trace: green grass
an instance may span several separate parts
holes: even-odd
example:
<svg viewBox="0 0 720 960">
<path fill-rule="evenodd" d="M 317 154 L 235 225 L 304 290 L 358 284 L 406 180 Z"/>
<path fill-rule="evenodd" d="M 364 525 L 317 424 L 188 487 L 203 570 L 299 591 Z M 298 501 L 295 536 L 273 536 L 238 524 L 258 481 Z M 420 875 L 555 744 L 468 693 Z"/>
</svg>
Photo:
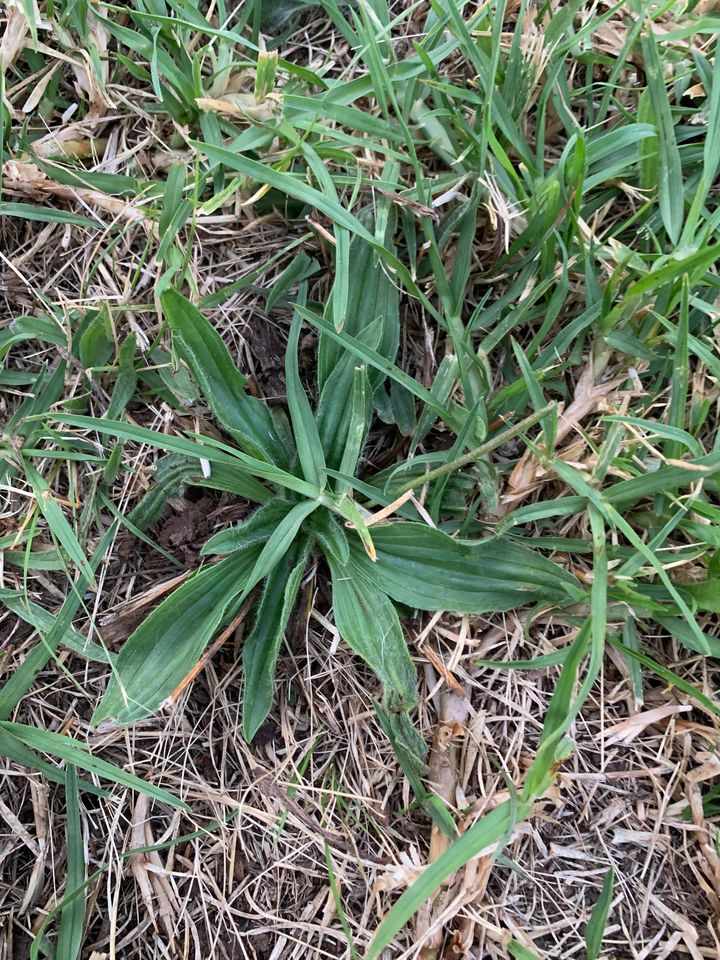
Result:
<svg viewBox="0 0 720 960">
<path fill-rule="evenodd" d="M 1 384 L 13 397 L 0 448 L 0 482 L 28 500 L 22 520 L 2 541 L 18 589 L 0 592 L 0 601 L 36 628 L 38 644 L 0 690 L 0 750 L 68 786 L 68 873 L 56 955 L 79 957 L 83 918 L 72 888 L 87 889 L 80 850 L 77 767 L 171 803 L 169 794 L 96 760 L 70 740 L 9 720 L 62 645 L 80 653 L 83 639 L 71 627 L 121 524 L 167 556 L 147 532 L 169 498 L 190 487 L 218 489 L 259 507 L 249 520 L 208 540 L 202 553 L 225 558 L 202 566 L 139 625 L 116 656 L 94 641 L 84 655 L 109 662 L 110 680 L 94 718 L 133 724 L 171 699 L 213 638 L 254 597 L 244 652 L 243 730 L 251 740 L 272 709 L 275 665 L 307 571 L 331 585 L 334 621 L 343 639 L 379 676 L 380 719 L 422 806 L 449 833 L 454 820 L 423 785 L 425 747 L 412 724 L 417 682 L 400 621 L 417 609 L 481 614 L 531 606 L 530 620 L 548 612 L 575 633 L 571 645 L 549 657 L 561 668 L 532 765 L 512 797 L 476 822 L 396 901 L 365 955 L 376 958 L 436 888 L 481 850 L 504 841 L 547 791 L 570 748 L 569 732 L 599 676 L 608 645 L 621 657 L 637 704 L 654 676 L 712 717 L 720 716 L 716 698 L 670 670 L 643 637 L 662 630 L 688 657 L 718 657 L 720 644 L 712 619 L 720 607 L 718 359 L 714 341 L 718 297 L 720 74 L 715 53 L 718 18 L 679 12 L 669 32 L 653 29 L 673 6 L 619 5 L 600 14 L 573 0 L 547 18 L 544 6 L 507 17 L 502 2 L 475 8 L 434 0 L 427 11 L 370 0 L 354 6 L 252 3 L 209 22 L 200 6 L 175 0 L 95 7 L 92 30 L 79 4 L 42 6 L 44 47 L 22 45 L 2 71 L 11 120 L 3 130 L 3 159 L 32 164 L 40 179 L 24 188 L 6 177 L 0 210 L 9 231 L 55 223 L 96 246 L 80 306 L 60 304 L 35 276 L 27 289 L 34 310 L 0 329 Z M 254 289 L 269 321 L 290 326 L 283 358 L 286 406 L 261 400 L 207 315 L 243 289 Z M 197 265 L 211 218 L 239 203 L 287 229 L 287 246 L 207 294 Z M 126 111 L 153 132 L 156 154 L 170 157 L 152 176 L 131 160 L 123 174 L 95 170 L 92 123 L 105 127 L 120 84 Z M 348 48 L 341 62 L 294 63 L 282 54 L 299 7 L 332 23 Z M 116 495 L 140 444 L 159 454 L 155 483 L 130 510 Z M 67 598 L 57 615 L 27 600 L 27 580 L 48 561 L 67 576 Z M 190 404 L 207 404 L 212 427 L 169 431 L 146 427 L 141 412 L 159 403 L 181 416 Z M 84 118 L 70 139 L 86 144 L 76 159 L 38 149 L 39 140 Z M 588 951 L 598 957 L 613 888 L 610 883 L 588 929 Z M 131 211 L 147 225 L 126 271 L 123 249 Z M 23 114 L 29 76 L 55 71 L 31 110 Z M 30 350 L 53 348 L 61 357 L 55 365 L 13 364 Z M 75 116 L 63 121 L 80 65 L 86 78 Z M 623 28 L 612 53 L 596 41 L 609 19 Z M 354 944 L 328 854 L 332 894 L 354 956 Z M 111 277 L 121 294 L 87 306 L 103 277 Z M 372 465 L 383 435 L 399 452 L 379 470 Z M 152 333 L 145 344 L 125 322 L 129 314 Z M 387 507 L 393 522 L 375 526 L 373 514 Z M 395 49 L 413 16 L 412 43 Z M 428 363 L 418 361 L 423 336 L 432 347 Z M 64 771 L 39 755 L 66 761 Z"/>
</svg>

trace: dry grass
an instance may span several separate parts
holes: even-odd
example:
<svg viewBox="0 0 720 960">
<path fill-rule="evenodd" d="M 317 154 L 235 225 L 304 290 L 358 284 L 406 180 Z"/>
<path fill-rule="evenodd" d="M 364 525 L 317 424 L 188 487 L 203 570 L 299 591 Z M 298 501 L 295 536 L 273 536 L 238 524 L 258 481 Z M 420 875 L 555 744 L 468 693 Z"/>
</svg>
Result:
<svg viewBox="0 0 720 960">
<path fill-rule="evenodd" d="M 303 958 L 345 955 L 347 945 L 331 891 L 326 861 L 329 857 L 356 947 L 361 951 L 388 905 L 388 891 L 403 887 L 427 861 L 429 832 L 426 817 L 408 808 L 410 797 L 393 755 L 374 720 L 370 699 L 374 681 L 313 618 L 296 623 L 281 663 L 277 709 L 255 743 L 248 747 L 239 733 L 240 677 L 231 646 L 221 652 L 171 713 L 107 735 L 89 730 L 87 720 L 103 684 L 103 676 L 67 658 L 74 682 L 55 669 L 46 672 L 22 706 L 21 718 L 52 731 L 69 731 L 92 746 L 94 753 L 185 796 L 194 815 L 153 813 L 145 800 L 117 792 L 110 802 L 83 801 L 83 826 L 90 870 L 107 868 L 91 887 L 87 945 L 102 955 L 127 958 L 202 957 Z M 508 842 L 498 864 L 480 858 L 454 879 L 416 933 L 442 929 L 451 940 L 470 937 L 471 955 L 502 958 L 510 933 L 523 942 L 529 936 L 544 956 L 583 956 L 583 930 L 609 865 L 617 876 L 607 956 L 634 958 L 716 957 L 719 862 L 698 801 L 698 783 L 716 769 L 717 730 L 661 686 L 649 692 L 643 712 L 628 720 L 626 685 L 610 663 L 597 699 L 588 704 L 574 730 L 575 754 L 559 776 L 557 788 Z M 461 659 L 454 674 L 467 698 L 468 720 L 462 739 L 454 802 L 468 823 L 500 799 L 529 762 L 553 686 L 545 671 L 507 673 L 464 666 L 470 655 L 514 656 L 523 652 L 521 625 L 442 621 L 428 631 L 422 645 L 447 665 Z M 3 765 L 0 909 L 6 919 L 0 943 L 3 959 L 27 956 L 29 939 L 60 894 L 65 860 L 63 794 L 12 764 Z M 442 684 L 428 658 L 418 655 L 426 679 L 419 717 L 425 737 L 432 740 Z M 125 850 L 175 840 L 166 851 L 120 860 Z M 22 642 L 6 619 L 3 627 L 15 658 L 22 655 Z M 404 956 L 416 956 L 419 948 L 412 929 L 407 931 Z M 701 665 L 684 662 L 677 666 L 697 682 Z M 204 835 L 177 842 L 195 830 Z"/>
</svg>

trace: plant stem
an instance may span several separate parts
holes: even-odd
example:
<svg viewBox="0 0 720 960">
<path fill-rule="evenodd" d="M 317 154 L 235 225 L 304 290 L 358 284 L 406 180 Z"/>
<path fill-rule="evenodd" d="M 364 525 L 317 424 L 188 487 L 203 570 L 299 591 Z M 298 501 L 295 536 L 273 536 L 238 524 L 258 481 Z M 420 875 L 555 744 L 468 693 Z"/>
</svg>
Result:
<svg viewBox="0 0 720 960">
<path fill-rule="evenodd" d="M 397 493 L 401 494 L 412 489 L 420 484 L 424 484 L 451 473 L 485 456 L 535 425 L 556 408 L 556 403 L 550 403 L 500 434 L 471 451 L 424 474 L 420 477 L 405 484 Z"/>
</svg>

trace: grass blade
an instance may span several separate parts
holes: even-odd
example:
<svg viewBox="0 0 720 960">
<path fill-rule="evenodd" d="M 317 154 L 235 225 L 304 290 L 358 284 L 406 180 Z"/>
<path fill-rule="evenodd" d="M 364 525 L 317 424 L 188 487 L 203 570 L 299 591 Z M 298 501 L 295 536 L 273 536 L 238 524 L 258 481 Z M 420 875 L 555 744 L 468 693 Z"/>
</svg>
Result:
<svg viewBox="0 0 720 960">
<path fill-rule="evenodd" d="M 75 565 L 90 585 L 94 582 L 94 574 L 77 539 L 58 502 L 53 495 L 48 484 L 32 465 L 25 461 L 25 473 L 33 488 L 38 506 L 47 522 L 52 534 L 61 544 Z"/>
<path fill-rule="evenodd" d="M 610 867 L 604 879 L 600 895 L 593 908 L 591 916 L 586 928 L 585 934 L 586 954 L 587 960 L 598 960 L 602 947 L 602 942 L 612 902 L 614 882 L 614 868 Z"/>
<path fill-rule="evenodd" d="M 66 851 L 67 863 L 65 896 L 85 887 L 85 860 L 81 821 L 76 767 L 72 764 L 68 764 L 66 772 Z M 82 946 L 85 914 L 85 897 L 80 896 L 70 900 L 63 908 L 60 917 L 57 946 L 57 957 L 63 960 L 77 960 Z"/>
<path fill-rule="evenodd" d="M 185 803 L 168 792 L 126 772 L 117 766 L 92 756 L 83 744 L 67 736 L 36 728 L 24 724 L 1 721 L 0 732 L 16 742 L 39 752 L 49 754 L 123 787 L 145 794 L 160 801 L 181 809 L 189 809 Z"/>
<path fill-rule="evenodd" d="M 662 66 L 654 33 L 651 24 L 640 40 L 644 57 L 647 83 L 658 132 L 658 189 L 660 213 L 669 239 L 676 244 L 681 232 L 684 216 L 684 187 L 680 155 L 675 136 L 675 131 Z"/>
</svg>

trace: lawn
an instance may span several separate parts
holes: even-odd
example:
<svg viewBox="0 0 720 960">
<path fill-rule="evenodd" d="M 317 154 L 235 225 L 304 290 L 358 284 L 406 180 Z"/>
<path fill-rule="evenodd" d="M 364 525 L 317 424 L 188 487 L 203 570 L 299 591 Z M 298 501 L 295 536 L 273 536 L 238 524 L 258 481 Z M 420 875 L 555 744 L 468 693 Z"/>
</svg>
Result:
<svg viewBox="0 0 720 960">
<path fill-rule="evenodd" d="M 718 956 L 720 900 L 720 569 L 719 424 L 720 16 L 713 1 L 643 3 L 275 0 L 263 2 L 8 0 L 2 13 L 0 270 L 0 959 L 104 960 L 337 958 L 667 960 Z"/>
</svg>

